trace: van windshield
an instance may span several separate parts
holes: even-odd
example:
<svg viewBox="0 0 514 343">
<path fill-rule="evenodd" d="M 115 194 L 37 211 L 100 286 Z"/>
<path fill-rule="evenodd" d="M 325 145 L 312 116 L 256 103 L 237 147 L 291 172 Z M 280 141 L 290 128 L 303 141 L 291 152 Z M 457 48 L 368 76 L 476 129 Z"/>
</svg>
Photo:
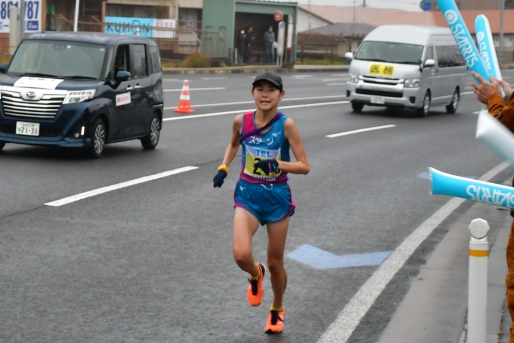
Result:
<svg viewBox="0 0 514 343">
<path fill-rule="evenodd" d="M 354 58 L 358 60 L 375 61 L 403 64 L 420 64 L 423 50 L 423 46 L 419 45 L 399 43 L 389 42 L 364 41 L 360 46 Z"/>
<path fill-rule="evenodd" d="M 85 79 L 100 79 L 107 48 L 102 45 L 68 41 L 36 40 L 24 40 L 9 65 L 8 74 L 13 75 L 38 76 L 47 77 Z"/>
</svg>

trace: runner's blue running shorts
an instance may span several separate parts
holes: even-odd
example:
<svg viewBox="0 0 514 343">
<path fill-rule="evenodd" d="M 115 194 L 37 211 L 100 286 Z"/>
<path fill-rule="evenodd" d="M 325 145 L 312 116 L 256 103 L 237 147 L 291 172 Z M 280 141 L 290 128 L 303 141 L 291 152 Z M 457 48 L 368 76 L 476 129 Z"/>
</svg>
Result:
<svg viewBox="0 0 514 343">
<path fill-rule="evenodd" d="M 288 217 L 293 215 L 296 207 L 292 199 L 290 187 L 286 182 L 277 184 L 253 184 L 240 179 L 236 185 L 234 196 L 235 207 L 242 207 L 254 215 L 263 226 L 268 223 L 280 221 Z"/>
</svg>

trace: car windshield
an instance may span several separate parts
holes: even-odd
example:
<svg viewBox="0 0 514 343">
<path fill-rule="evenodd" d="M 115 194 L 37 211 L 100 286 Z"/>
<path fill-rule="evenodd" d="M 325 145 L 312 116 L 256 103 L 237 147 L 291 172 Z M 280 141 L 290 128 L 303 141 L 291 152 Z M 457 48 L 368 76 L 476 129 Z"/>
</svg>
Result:
<svg viewBox="0 0 514 343">
<path fill-rule="evenodd" d="M 355 59 L 360 60 L 385 62 L 403 64 L 420 64 L 423 50 L 423 46 L 419 45 L 399 43 L 389 42 L 363 41 L 355 56 Z"/>
<path fill-rule="evenodd" d="M 24 40 L 9 65 L 8 74 L 31 76 L 84 79 L 94 79 L 96 80 L 100 78 L 106 54 L 106 47 L 102 45 L 68 41 L 36 40 Z"/>
</svg>

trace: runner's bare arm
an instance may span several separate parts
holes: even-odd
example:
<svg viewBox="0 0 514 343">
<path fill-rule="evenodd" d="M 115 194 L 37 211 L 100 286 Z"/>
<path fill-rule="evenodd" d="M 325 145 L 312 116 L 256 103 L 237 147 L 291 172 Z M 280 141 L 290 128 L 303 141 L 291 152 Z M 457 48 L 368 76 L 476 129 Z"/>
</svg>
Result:
<svg viewBox="0 0 514 343">
<path fill-rule="evenodd" d="M 305 174 L 309 173 L 310 167 L 300 135 L 296 124 L 291 118 L 287 118 L 284 125 L 286 138 L 288 139 L 290 145 L 296 159 L 296 162 L 279 161 L 279 169 L 285 172 L 296 174 Z"/>
<path fill-rule="evenodd" d="M 232 131 L 232 135 L 231 140 L 226 150 L 222 164 L 228 167 L 237 153 L 240 144 L 239 140 L 240 138 L 240 134 L 242 126 L 242 122 L 243 114 L 236 116 L 233 122 Z"/>
</svg>

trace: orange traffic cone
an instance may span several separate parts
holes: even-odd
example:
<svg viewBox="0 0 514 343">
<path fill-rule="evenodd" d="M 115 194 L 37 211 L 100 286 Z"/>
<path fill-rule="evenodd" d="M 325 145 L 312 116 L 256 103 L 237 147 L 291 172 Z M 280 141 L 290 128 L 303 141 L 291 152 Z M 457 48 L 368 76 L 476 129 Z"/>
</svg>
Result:
<svg viewBox="0 0 514 343">
<path fill-rule="evenodd" d="M 178 106 L 178 108 L 174 109 L 174 112 L 183 113 L 194 113 L 194 109 L 191 109 L 190 98 L 188 81 L 186 80 L 185 79 L 183 86 Z"/>
</svg>

